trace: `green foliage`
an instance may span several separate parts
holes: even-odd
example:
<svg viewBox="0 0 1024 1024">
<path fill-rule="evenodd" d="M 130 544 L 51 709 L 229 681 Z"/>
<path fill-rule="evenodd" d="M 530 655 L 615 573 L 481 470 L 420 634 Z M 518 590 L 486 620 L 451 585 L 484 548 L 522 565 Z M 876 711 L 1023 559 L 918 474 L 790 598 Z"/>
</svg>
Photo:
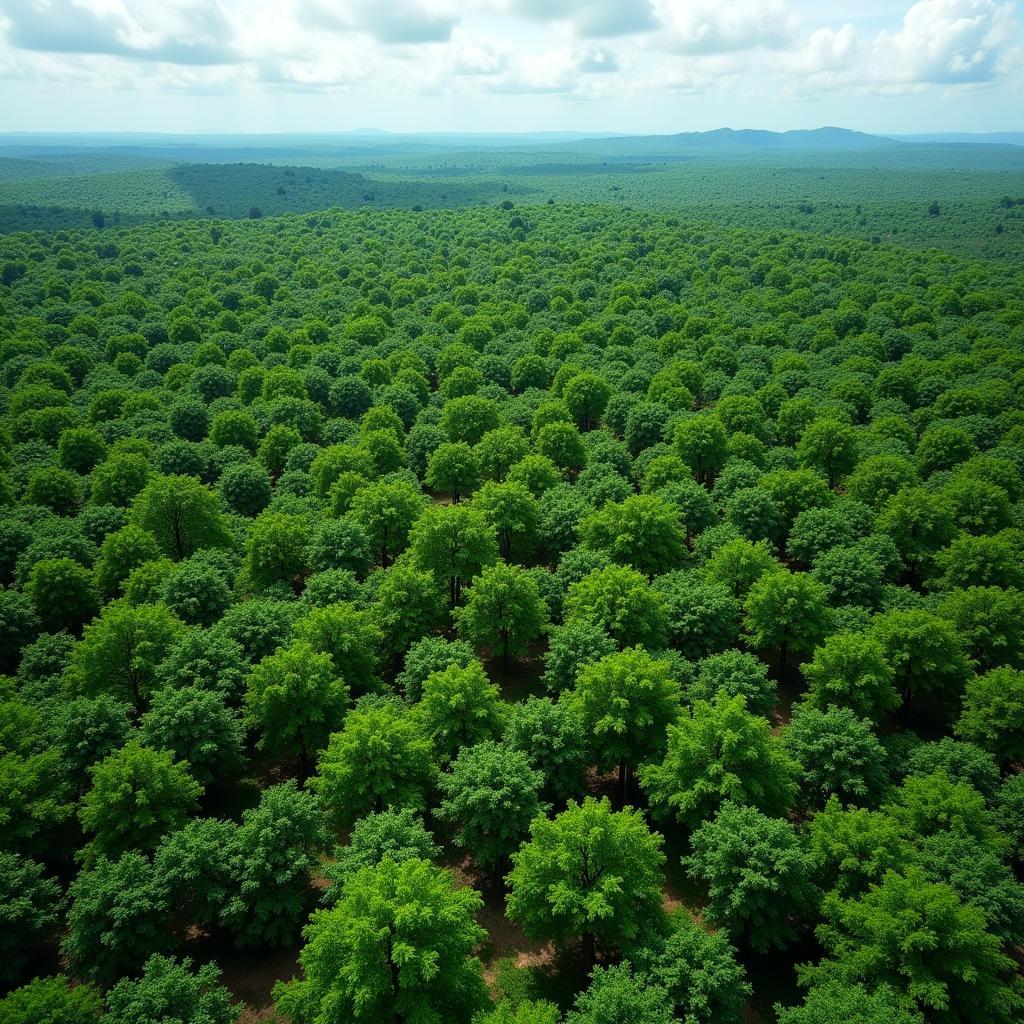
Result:
<svg viewBox="0 0 1024 1024">
<path fill-rule="evenodd" d="M 275 987 L 274 997 L 282 1014 L 313 1024 L 333 1024 L 342 1021 L 383 1023 L 400 1018 L 431 1024 L 468 1021 L 487 1001 L 480 962 L 472 953 L 487 934 L 472 919 L 483 903 L 475 890 L 457 887 L 451 874 L 423 860 L 411 859 L 398 863 L 387 857 L 378 865 L 361 869 L 348 879 L 335 907 L 315 913 L 306 931 L 306 945 L 299 957 L 305 978 Z"/>
<path fill-rule="evenodd" d="M 133 606 L 123 602 L 113 602 L 106 607 L 100 617 L 85 628 L 82 640 L 73 650 L 70 671 L 75 686 L 85 695 L 111 694 L 130 703 L 138 716 L 145 710 L 155 685 L 158 666 L 182 633 L 184 626 L 165 606 L 158 604 L 145 604 Z"/>
<path fill-rule="evenodd" d="M 897 991 L 885 984 L 869 990 L 859 983 L 833 982 L 812 985 L 801 1005 L 790 1007 L 776 1006 L 779 1024 L 921 1024 L 923 1018 L 905 1003 Z"/>
<path fill-rule="evenodd" d="M 563 940 L 582 936 L 586 957 L 592 961 L 595 938 L 608 947 L 621 947 L 635 942 L 660 914 L 663 858 L 661 836 L 649 831 L 640 813 L 630 808 L 614 813 L 608 800 L 597 801 L 589 797 L 580 804 L 570 800 L 567 809 L 552 819 L 540 815 L 532 822 L 529 840 L 512 856 L 513 868 L 508 877 L 507 909 L 510 917 L 521 922 L 528 937 Z"/>
<path fill-rule="evenodd" d="M 711 702 L 698 700 L 681 714 L 677 723 L 667 728 L 667 748 L 663 761 L 645 764 L 637 773 L 655 816 L 676 820 L 694 829 L 712 817 L 725 801 L 748 805 L 772 814 L 785 814 L 796 794 L 796 777 L 799 767 L 786 752 L 783 741 L 772 735 L 770 722 L 746 711 L 744 698 L 719 692 Z"/>
<path fill-rule="evenodd" d="M 280 648 L 254 666 L 248 677 L 245 696 L 245 715 L 247 723 L 258 731 L 260 747 L 278 755 L 298 755 L 302 771 L 308 774 L 308 766 L 343 721 L 348 701 L 348 690 L 343 680 L 338 678 L 330 655 L 316 652 L 305 641 L 296 641 L 286 648 Z"/>
<path fill-rule="evenodd" d="M 576 709 L 566 700 L 554 701 L 550 698 L 533 696 L 511 706 L 505 725 L 503 740 L 504 744 L 524 754 L 531 766 L 540 772 L 543 780 L 541 793 L 552 802 L 559 804 L 582 789 L 587 764 L 588 746 L 583 723 Z"/>
<path fill-rule="evenodd" d="M 899 697 L 894 686 L 895 674 L 882 641 L 867 633 L 840 632 L 828 637 L 821 646 L 815 649 L 812 659 L 801 667 L 809 686 L 805 699 L 810 706 L 823 710 L 832 707 L 846 708 L 859 717 L 876 722 L 899 706 Z"/>
<path fill-rule="evenodd" d="M 420 810 L 426 807 L 427 794 L 435 778 L 434 747 L 430 737 L 424 733 L 419 718 L 391 700 L 354 708 L 347 716 L 341 731 L 333 734 L 319 760 L 317 774 L 309 784 L 321 798 L 328 813 L 340 824 L 350 824 L 367 813 L 404 807 Z"/>
<path fill-rule="evenodd" d="M 801 768 L 801 792 L 809 802 L 823 802 L 833 795 L 848 803 L 871 803 L 880 796 L 888 781 L 884 766 L 885 755 L 867 720 L 857 718 L 849 708 L 833 706 L 824 711 L 811 706 L 803 706 L 794 714 L 790 724 L 783 734 L 788 750 Z"/>
<path fill-rule="evenodd" d="M 233 779 L 243 765 L 243 728 L 239 716 L 226 706 L 224 697 L 216 691 L 193 686 L 180 687 L 166 687 L 155 692 L 149 709 L 141 719 L 140 739 L 145 745 L 157 750 L 168 751 L 175 759 L 188 765 L 189 775 L 205 786 L 219 779 Z"/>
<path fill-rule="evenodd" d="M 588 740 L 589 749 L 599 769 L 605 772 L 619 765 L 620 772 L 661 755 L 664 751 L 666 730 L 679 717 L 680 703 L 679 686 L 672 677 L 667 663 L 653 659 L 642 647 L 633 647 L 584 666 L 578 675 L 575 687 L 561 698 L 579 718 Z"/>
<path fill-rule="evenodd" d="M 294 782 L 289 781 L 262 790 L 258 807 L 247 809 L 226 853 L 229 874 L 233 883 L 221 910 L 221 920 L 231 930 L 237 946 L 266 945 L 286 945 L 294 941 L 311 901 L 310 873 L 327 844 L 327 833 L 320 806 L 312 794 L 297 789 Z"/>
<path fill-rule="evenodd" d="M 326 868 L 333 884 L 324 897 L 324 902 L 333 905 L 341 895 L 345 881 L 362 869 L 375 867 L 387 857 L 396 863 L 412 859 L 435 861 L 442 851 L 425 827 L 421 818 L 409 808 L 371 813 L 355 822 L 348 845 L 337 848 L 335 861 Z"/>
<path fill-rule="evenodd" d="M 109 984 L 122 975 L 138 971 L 151 954 L 168 950 L 174 942 L 165 924 L 171 909 L 169 890 L 148 859 L 132 850 L 114 861 L 100 855 L 91 869 L 83 870 L 69 887 L 68 933 L 60 947 L 77 974 Z"/>
<path fill-rule="evenodd" d="M 9 1024 L 98 1024 L 103 1010 L 103 999 L 97 987 L 88 982 L 71 986 L 64 974 L 52 977 L 37 978 L 20 988 L 15 989 L 0 1000 L 0 1019 Z"/>
<path fill-rule="evenodd" d="M 845 899 L 833 894 L 826 897 L 823 906 L 825 921 L 816 931 L 829 956 L 802 974 L 815 985 L 835 982 L 841 984 L 860 983 L 871 989 L 885 984 L 908 999 L 911 1006 L 941 1024 L 958 1020 L 1006 1024 L 1018 1018 L 1024 1005 L 1024 988 L 1010 959 L 1001 951 L 999 940 L 985 929 L 984 915 L 977 908 L 962 903 L 948 884 L 928 882 L 919 868 L 909 868 L 903 873 L 888 871 L 879 883 L 859 898 Z"/>
<path fill-rule="evenodd" d="M 668 625 L 664 599 L 660 592 L 651 587 L 645 577 L 634 569 L 618 566 L 609 566 L 593 571 L 581 580 L 571 585 L 565 600 L 564 615 L 566 622 L 577 618 L 602 627 L 621 647 L 640 646 L 655 650 L 664 646 Z"/>
<path fill-rule="evenodd" d="M 1001 761 L 1017 760 L 1024 756 L 1024 674 L 1009 668 L 999 668 L 971 678 L 967 683 L 964 695 L 962 715 L 956 725 L 957 734 L 976 743 L 993 754 Z"/>
<path fill-rule="evenodd" d="M 755 646 L 779 651 L 780 661 L 783 668 L 789 653 L 809 652 L 824 638 L 828 621 L 825 589 L 807 575 L 780 571 L 767 573 L 752 585 L 746 601 L 744 624 L 747 635 Z"/>
<path fill-rule="evenodd" d="M 655 495 L 634 495 L 621 502 L 610 502 L 582 522 L 580 528 L 581 538 L 589 547 L 606 552 L 615 563 L 629 566 L 651 576 L 677 569 L 685 557 L 685 539 L 677 511 L 672 505 Z"/>
<path fill-rule="evenodd" d="M 590 986 L 576 997 L 573 1010 L 565 1017 L 566 1024 L 617 1024 L 626 1020 L 632 1024 L 670 1024 L 674 1019 L 670 1002 L 665 990 L 643 974 L 633 974 L 628 962 L 617 966 L 599 967 L 592 972 Z"/>
<path fill-rule="evenodd" d="M 62 900 L 61 889 L 55 880 L 46 876 L 42 865 L 13 853 L 0 851 L 0 955 L 3 959 L 0 965 L 0 979 L 8 983 L 17 979 L 24 965 L 29 961 L 33 946 L 49 937 L 56 925 Z"/>
<path fill-rule="evenodd" d="M 785 945 L 794 937 L 797 925 L 812 913 L 817 895 L 811 881 L 811 859 L 802 848 L 795 830 L 787 820 L 767 817 L 755 807 L 725 802 L 713 819 L 703 823 L 691 836 L 692 854 L 682 860 L 688 872 L 707 887 L 709 899 L 706 916 L 714 924 L 724 928 L 735 937 L 744 937 L 754 949 L 761 951 Z"/>
<path fill-rule="evenodd" d="M 424 680 L 421 699 L 415 707 L 415 715 L 423 734 L 431 740 L 439 760 L 452 759 L 461 747 L 490 739 L 499 733 L 502 719 L 501 699 L 498 689 L 488 678 L 482 666 L 474 661 L 464 668 L 457 665 L 451 665 L 444 670 L 433 673 Z"/>
<path fill-rule="evenodd" d="M 143 747 L 139 741 L 133 740 L 90 768 L 92 786 L 83 798 L 79 814 L 84 830 L 94 836 L 89 847 L 93 856 L 101 854 L 114 858 L 131 849 L 153 849 L 164 834 L 181 826 L 189 815 L 196 812 L 203 787 L 190 775 L 188 763 L 175 761 L 171 752 Z"/>
<path fill-rule="evenodd" d="M 465 606 L 456 610 L 455 619 L 460 636 L 475 645 L 501 651 L 503 666 L 507 669 L 511 655 L 525 654 L 532 642 L 538 639 L 547 620 L 547 608 L 531 575 L 519 566 L 500 563 L 483 568 L 465 594 Z"/>
<path fill-rule="evenodd" d="M 525 753 L 500 743 L 485 741 L 472 746 L 464 747 L 452 763 L 449 771 L 440 777 L 439 786 L 443 798 L 437 812 L 440 819 L 456 825 L 456 841 L 471 852 L 478 864 L 487 869 L 498 869 L 527 833 L 531 822 L 543 808 L 538 799 L 538 793 L 544 781 L 543 775 L 532 767 Z"/>
<path fill-rule="evenodd" d="M 152 535 L 163 553 L 176 560 L 188 557 L 201 548 L 227 546 L 229 539 L 216 496 L 196 479 L 188 476 L 171 475 L 154 477 L 136 497 L 131 512 L 133 522 Z"/>
<path fill-rule="evenodd" d="M 683 911 L 673 915 L 667 935 L 657 940 L 652 948 L 641 952 L 637 960 L 649 970 L 651 979 L 664 988 L 677 1017 L 691 1024 L 738 1024 L 742 1017 L 745 999 L 753 992 L 743 969 L 736 959 L 736 952 L 723 932 L 709 932 Z"/>
<path fill-rule="evenodd" d="M 241 1010 L 231 1002 L 231 995 L 220 983 L 220 970 L 213 964 L 205 964 L 194 970 L 190 959 L 186 958 L 179 964 L 174 959 L 157 954 L 147 961 L 139 979 L 122 979 L 107 994 L 107 1009 L 101 1024 L 159 1024 L 171 1020 L 209 1024 L 235 1024 Z"/>
</svg>

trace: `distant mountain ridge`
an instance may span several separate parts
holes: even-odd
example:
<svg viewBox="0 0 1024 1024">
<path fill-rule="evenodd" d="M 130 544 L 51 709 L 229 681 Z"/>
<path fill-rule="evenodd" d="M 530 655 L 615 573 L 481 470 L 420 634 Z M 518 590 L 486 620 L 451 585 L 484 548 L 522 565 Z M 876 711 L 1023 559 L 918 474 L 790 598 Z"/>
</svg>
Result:
<svg viewBox="0 0 1024 1024">
<path fill-rule="evenodd" d="M 573 148 L 623 148 L 651 150 L 707 149 L 718 148 L 797 150 L 867 150 L 892 148 L 903 144 L 891 138 L 833 126 L 779 132 L 757 129 L 741 129 L 723 128 L 700 132 L 685 132 L 669 135 L 633 135 L 608 138 L 590 138 L 566 145 Z"/>
</svg>

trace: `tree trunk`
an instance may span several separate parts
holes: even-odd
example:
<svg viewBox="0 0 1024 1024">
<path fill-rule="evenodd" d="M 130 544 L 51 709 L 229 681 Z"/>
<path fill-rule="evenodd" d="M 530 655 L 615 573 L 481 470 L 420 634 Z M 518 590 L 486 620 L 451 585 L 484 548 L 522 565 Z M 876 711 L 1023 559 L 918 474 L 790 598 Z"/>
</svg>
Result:
<svg viewBox="0 0 1024 1024">
<path fill-rule="evenodd" d="M 628 793 L 629 783 L 629 771 L 627 762 L 623 761 L 619 763 L 618 772 L 619 805 L 621 809 L 625 805 Z"/>
<path fill-rule="evenodd" d="M 510 653 L 510 638 L 507 630 L 502 630 L 503 646 L 503 653 L 502 657 L 503 671 L 506 675 L 509 671 Z"/>
<path fill-rule="evenodd" d="M 785 682 L 787 677 L 788 644 L 788 640 L 784 640 L 780 646 L 779 661 L 779 672 L 780 682 Z"/>
<path fill-rule="evenodd" d="M 582 942 L 583 958 L 585 970 L 588 976 L 593 969 L 596 959 L 596 942 L 594 933 L 590 932 L 583 934 L 581 938 Z"/>
</svg>

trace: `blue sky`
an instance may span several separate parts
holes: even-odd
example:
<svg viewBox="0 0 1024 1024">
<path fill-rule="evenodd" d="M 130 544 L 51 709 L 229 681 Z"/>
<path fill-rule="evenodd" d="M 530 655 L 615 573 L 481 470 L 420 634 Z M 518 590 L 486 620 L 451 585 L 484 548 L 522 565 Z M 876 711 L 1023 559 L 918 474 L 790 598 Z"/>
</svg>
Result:
<svg viewBox="0 0 1024 1024">
<path fill-rule="evenodd" d="M 783 129 L 833 124 L 880 132 L 1024 130 L 1024 33 L 1019 12 L 1005 0 L 919 0 L 914 4 L 859 0 L 457 0 L 0 0 L 0 130 L 337 131 L 378 128 L 394 131 L 519 131 L 553 129 L 595 131 L 670 132 L 727 126 Z"/>
</svg>

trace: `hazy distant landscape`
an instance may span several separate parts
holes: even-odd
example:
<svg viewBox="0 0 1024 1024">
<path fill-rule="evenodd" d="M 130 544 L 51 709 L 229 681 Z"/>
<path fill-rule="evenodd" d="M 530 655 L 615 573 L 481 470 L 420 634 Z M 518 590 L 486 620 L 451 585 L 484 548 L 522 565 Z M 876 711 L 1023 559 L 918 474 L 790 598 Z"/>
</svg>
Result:
<svg viewBox="0 0 1024 1024">
<path fill-rule="evenodd" d="M 1018 258 L 1024 254 L 1024 206 L 1007 206 L 1003 200 L 1024 198 L 1024 133 L 897 140 L 834 128 L 784 133 L 726 130 L 665 136 L 482 135 L 206 136 L 114 135 L 0 136 L 0 231 L 90 227 L 101 213 L 104 225 L 117 226 L 150 220 L 201 217 L 235 218 L 331 208 L 461 208 L 511 197 L 526 203 L 578 200 L 669 211 L 730 224 L 815 232 L 919 246 L 955 246 L 985 258 Z M 928 215 L 931 202 L 939 201 L 940 214 Z"/>
</svg>

